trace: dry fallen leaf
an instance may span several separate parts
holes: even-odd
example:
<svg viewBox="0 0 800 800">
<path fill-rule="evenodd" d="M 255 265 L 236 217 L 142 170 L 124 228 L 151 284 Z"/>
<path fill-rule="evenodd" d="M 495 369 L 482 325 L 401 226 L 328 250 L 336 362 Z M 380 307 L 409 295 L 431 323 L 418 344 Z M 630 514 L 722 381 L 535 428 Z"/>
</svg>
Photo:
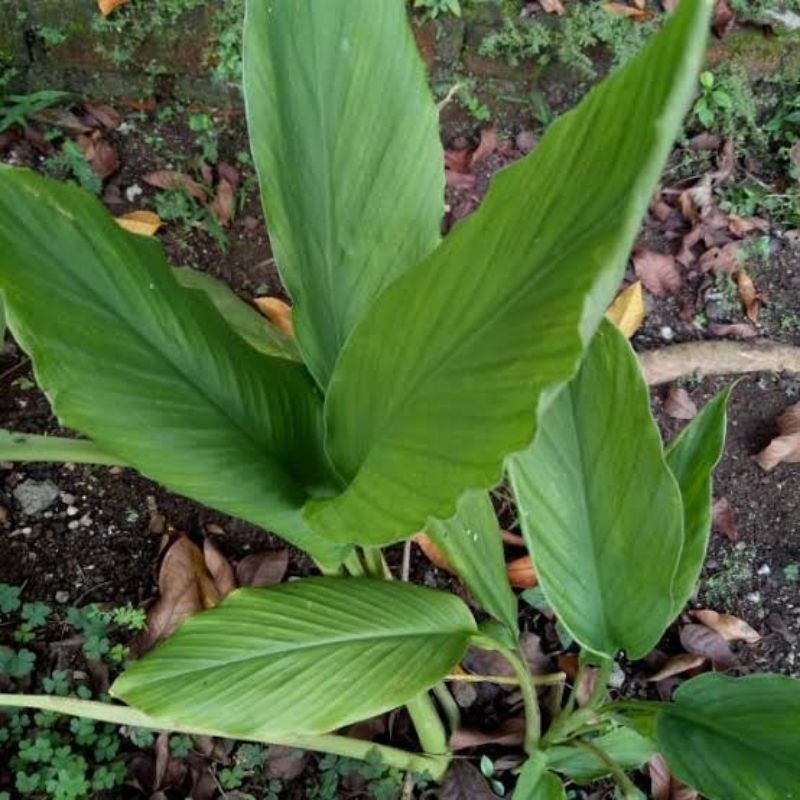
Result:
<svg viewBox="0 0 800 800">
<path fill-rule="evenodd" d="M 510 585 L 514 588 L 531 588 L 537 585 L 538 579 L 533 565 L 530 556 L 524 556 L 506 563 L 507 573 Z"/>
<path fill-rule="evenodd" d="M 758 231 L 766 233 L 770 230 L 770 223 L 766 220 L 759 217 L 741 217 L 735 214 L 728 214 L 728 228 L 731 233 L 740 238 L 753 232 Z"/>
<path fill-rule="evenodd" d="M 524 736 L 525 726 L 524 720 L 518 717 L 512 717 L 503 721 L 494 731 L 484 731 L 473 728 L 457 728 L 451 735 L 449 743 L 452 750 L 457 751 L 475 747 L 482 747 L 488 744 L 494 744 L 509 747 L 517 747 L 522 744 Z"/>
<path fill-rule="evenodd" d="M 738 541 L 739 535 L 734 512 L 727 498 L 722 497 L 714 500 L 712 507 L 712 530 L 725 536 L 731 541 Z"/>
<path fill-rule="evenodd" d="M 740 257 L 742 246 L 741 242 L 730 242 L 722 246 L 712 247 L 701 256 L 698 263 L 699 268 L 703 272 L 713 271 L 718 274 L 723 273 L 732 274 L 739 271 L 742 265 L 742 261 Z"/>
<path fill-rule="evenodd" d="M 419 547 L 431 563 L 438 568 L 451 573 L 455 574 L 453 569 L 442 552 L 433 542 L 428 535 L 423 532 L 419 532 L 412 537 L 412 541 Z"/>
<path fill-rule="evenodd" d="M 203 553 L 206 566 L 212 578 L 221 599 L 225 597 L 237 587 L 237 583 L 233 568 L 229 562 L 209 539 L 205 539 L 203 545 Z"/>
<path fill-rule="evenodd" d="M 664 405 L 664 411 L 673 418 L 686 420 L 693 419 L 698 413 L 697 406 L 692 400 L 685 388 L 678 386 L 671 386 L 666 397 Z"/>
<path fill-rule="evenodd" d="M 672 255 L 658 253 L 644 248 L 637 248 L 632 255 L 635 273 L 647 290 L 652 294 L 658 297 L 666 296 L 674 293 L 680 288 L 682 281 L 680 273 L 677 268 L 675 259 Z"/>
<path fill-rule="evenodd" d="M 496 796 L 479 770 L 468 761 L 461 759 L 455 759 L 451 763 L 439 792 L 438 797 L 442 800 L 496 800 Z"/>
<path fill-rule="evenodd" d="M 162 223 L 158 215 L 153 212 L 146 210 L 137 210 L 123 215 L 116 218 L 117 223 L 126 230 L 132 233 L 145 236 L 153 236 L 159 229 Z"/>
<path fill-rule="evenodd" d="M 710 609 L 699 609 L 690 611 L 690 615 L 706 626 L 720 634 L 727 641 L 743 641 L 749 644 L 755 644 L 761 640 L 761 635 L 743 620 L 732 615 L 719 613 Z"/>
<path fill-rule="evenodd" d="M 707 329 L 710 334 L 717 337 L 729 337 L 737 339 L 746 339 L 755 338 L 758 334 L 756 328 L 749 322 L 743 322 L 739 323 L 709 323 Z"/>
<path fill-rule="evenodd" d="M 161 170 L 148 173 L 142 176 L 142 180 L 149 185 L 158 188 L 168 190 L 184 189 L 193 197 L 201 203 L 207 202 L 207 193 L 203 187 L 187 175 L 178 171 L 170 170 Z"/>
<path fill-rule="evenodd" d="M 448 187 L 464 191 L 469 191 L 475 187 L 477 180 L 475 176 L 471 174 L 458 172 L 450 169 L 445 169 L 445 180 Z"/>
<path fill-rule="evenodd" d="M 780 463 L 800 463 L 800 402 L 791 406 L 778 417 L 776 421 L 779 433 L 755 458 L 756 462 L 766 471 L 770 471 Z"/>
<path fill-rule="evenodd" d="M 721 634 L 701 624 L 687 624 L 680 627 L 680 641 L 686 651 L 691 654 L 704 656 L 711 661 L 715 670 L 720 671 L 726 671 L 738 667 L 740 663 Z"/>
<path fill-rule="evenodd" d="M 619 2 L 608 2 L 603 4 L 603 9 L 607 12 L 614 15 L 628 17 L 636 21 L 643 21 L 653 16 L 648 12 L 638 7 L 628 6 Z"/>
<path fill-rule="evenodd" d="M 694 654 L 682 653 L 669 658 L 662 668 L 647 679 L 648 682 L 656 683 L 686 672 L 696 669 L 704 665 L 707 660 L 705 656 Z"/>
<path fill-rule="evenodd" d="M 218 183 L 215 196 L 210 205 L 212 211 L 222 226 L 226 227 L 231 223 L 235 209 L 235 190 L 233 185 L 225 178 L 221 178 Z"/>
<path fill-rule="evenodd" d="M 712 28 L 717 37 L 722 38 L 732 29 L 736 19 L 735 14 L 726 0 L 716 0 L 713 13 L 712 24 Z"/>
<path fill-rule="evenodd" d="M 650 759 L 648 763 L 648 772 L 651 782 L 651 800 L 698 800 L 699 794 L 694 790 L 682 783 L 672 776 L 665 760 L 660 754 L 656 753 Z"/>
<path fill-rule="evenodd" d="M 739 297 L 746 315 L 753 323 L 757 323 L 761 303 L 761 299 L 756 290 L 752 280 L 744 270 L 739 270 L 735 275 L 737 283 Z"/>
<path fill-rule="evenodd" d="M 128 0 L 98 0 L 98 7 L 100 12 L 103 16 L 107 16 L 120 6 L 130 1 Z"/>
<path fill-rule="evenodd" d="M 560 0 L 539 0 L 542 10 L 546 13 L 553 13 L 559 16 L 564 15 L 565 10 Z"/>
<path fill-rule="evenodd" d="M 470 168 L 485 158 L 497 149 L 497 131 L 493 125 L 482 130 L 480 134 L 480 140 L 478 146 L 472 154 L 470 164 Z"/>
<path fill-rule="evenodd" d="M 236 564 L 236 577 L 238 586 L 243 586 L 260 588 L 279 584 L 284 578 L 288 568 L 289 558 L 288 549 L 284 548 L 249 555 L 244 558 Z"/>
<path fill-rule="evenodd" d="M 291 306 L 277 298 L 264 296 L 255 298 L 253 302 L 261 312 L 269 321 L 273 325 L 280 331 L 289 336 L 294 336 Z"/>
<path fill-rule="evenodd" d="M 621 291 L 606 312 L 606 317 L 617 326 L 628 339 L 639 329 L 645 317 L 646 313 L 641 281 L 637 281 Z"/>
</svg>

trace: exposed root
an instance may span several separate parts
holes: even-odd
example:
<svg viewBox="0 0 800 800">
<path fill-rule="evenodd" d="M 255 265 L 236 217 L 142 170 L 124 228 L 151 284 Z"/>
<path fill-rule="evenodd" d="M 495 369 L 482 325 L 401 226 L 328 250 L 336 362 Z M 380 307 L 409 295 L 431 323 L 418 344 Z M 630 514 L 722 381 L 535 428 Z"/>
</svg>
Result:
<svg viewBox="0 0 800 800">
<path fill-rule="evenodd" d="M 674 345 L 640 353 L 639 358 L 649 385 L 657 385 L 675 381 L 682 378 L 697 376 L 747 374 L 761 372 L 787 372 L 800 373 L 800 347 L 781 344 L 765 339 L 745 342 L 723 341 L 700 341 Z"/>
</svg>

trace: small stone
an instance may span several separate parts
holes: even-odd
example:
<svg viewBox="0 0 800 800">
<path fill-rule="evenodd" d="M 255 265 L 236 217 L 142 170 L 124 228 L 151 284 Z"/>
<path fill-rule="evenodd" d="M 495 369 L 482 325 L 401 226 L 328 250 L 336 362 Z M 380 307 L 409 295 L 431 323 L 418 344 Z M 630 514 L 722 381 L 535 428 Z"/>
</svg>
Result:
<svg viewBox="0 0 800 800">
<path fill-rule="evenodd" d="M 70 596 L 68 592 L 63 590 L 55 592 L 54 598 L 56 603 L 62 604 L 66 604 L 69 602 Z"/>
<path fill-rule="evenodd" d="M 61 492 L 60 497 L 63 504 L 67 506 L 71 506 L 75 504 L 76 500 L 75 496 L 71 493 Z"/>
<path fill-rule="evenodd" d="M 125 196 L 126 200 L 130 203 L 134 203 L 137 198 L 143 194 L 143 188 L 137 184 L 133 184 L 125 190 Z"/>
<path fill-rule="evenodd" d="M 623 669 L 616 663 L 614 663 L 611 673 L 608 679 L 608 685 L 614 689 L 621 689 L 625 683 L 626 679 L 626 675 Z"/>
<path fill-rule="evenodd" d="M 475 703 L 478 697 L 478 693 L 476 688 L 473 684 L 457 681 L 451 684 L 451 691 L 459 707 L 464 708 L 469 708 Z"/>
<path fill-rule="evenodd" d="M 73 520 L 68 523 L 68 529 L 73 531 L 78 529 L 79 525 L 79 521 L 77 520 Z"/>
<path fill-rule="evenodd" d="M 767 576 L 771 574 L 771 570 L 769 565 L 765 564 L 758 568 L 757 574 L 760 576 Z"/>
<path fill-rule="evenodd" d="M 30 535 L 32 532 L 32 527 L 28 526 L 26 526 L 22 528 L 21 527 L 20 532 L 24 535 Z"/>
<path fill-rule="evenodd" d="M 760 592 L 751 592 L 745 597 L 748 601 L 754 604 L 759 604 L 761 601 L 761 597 Z"/>
<path fill-rule="evenodd" d="M 67 507 L 66 512 L 67 516 L 71 517 L 75 516 L 79 513 L 79 509 L 75 506 L 71 505 Z"/>
<path fill-rule="evenodd" d="M 82 516 L 79 521 L 79 525 L 83 527 L 87 527 L 91 525 L 93 520 L 91 516 L 87 513 Z"/>
<path fill-rule="evenodd" d="M 34 515 L 47 509 L 59 496 L 60 492 L 57 486 L 51 480 L 37 481 L 29 479 L 19 484 L 13 491 L 13 496 L 20 506 L 23 513 L 27 515 Z"/>
<path fill-rule="evenodd" d="M 517 134 L 515 141 L 516 146 L 519 151 L 525 154 L 529 153 L 536 147 L 538 140 L 532 131 L 528 130 L 524 130 Z"/>
<path fill-rule="evenodd" d="M 672 341 L 675 335 L 673 329 L 669 326 L 664 326 L 660 328 L 660 334 L 661 338 L 665 341 Z"/>
</svg>

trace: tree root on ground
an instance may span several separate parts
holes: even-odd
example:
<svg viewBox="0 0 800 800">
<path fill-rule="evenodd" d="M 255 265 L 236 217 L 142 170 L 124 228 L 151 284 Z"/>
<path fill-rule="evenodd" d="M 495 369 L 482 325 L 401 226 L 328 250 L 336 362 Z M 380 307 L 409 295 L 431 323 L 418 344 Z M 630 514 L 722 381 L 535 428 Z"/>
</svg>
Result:
<svg viewBox="0 0 800 800">
<path fill-rule="evenodd" d="M 785 372 L 800 373 L 800 347 L 782 344 L 765 339 L 746 342 L 722 341 L 699 341 L 669 346 L 655 350 L 639 353 L 639 359 L 649 385 L 653 386 L 675 381 L 682 378 L 755 373 L 762 372 Z"/>
</svg>

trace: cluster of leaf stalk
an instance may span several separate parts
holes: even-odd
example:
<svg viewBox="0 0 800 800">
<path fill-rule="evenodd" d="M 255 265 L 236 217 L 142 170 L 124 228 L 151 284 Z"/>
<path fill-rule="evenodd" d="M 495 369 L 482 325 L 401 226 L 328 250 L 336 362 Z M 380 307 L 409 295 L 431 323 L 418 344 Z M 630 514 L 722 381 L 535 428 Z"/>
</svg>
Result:
<svg viewBox="0 0 800 800">
<path fill-rule="evenodd" d="M 126 465 L 186 496 L 271 530 L 311 555 L 323 574 L 277 587 L 236 591 L 216 609 L 189 619 L 169 640 L 126 670 L 111 690 L 126 706 L 63 698 L 3 695 L 0 705 L 29 705 L 113 722 L 299 746 L 358 758 L 376 751 L 390 765 L 442 778 L 451 760 L 447 736 L 458 724 L 458 709 L 444 683 L 470 645 L 500 651 L 514 668 L 525 705 L 526 727 L 517 798 L 564 798 L 566 780 L 610 774 L 626 798 L 641 796 L 625 772 L 659 748 L 675 774 L 713 799 L 796 797 L 800 698 L 797 682 L 777 676 L 702 676 L 681 686 L 672 703 L 606 702 L 606 682 L 616 654 L 641 659 L 656 643 L 692 594 L 705 555 L 710 523 L 711 473 L 723 446 L 727 392 L 715 399 L 665 451 L 649 410 L 647 389 L 627 340 L 602 316 L 622 277 L 629 250 L 690 99 L 703 54 L 711 1 L 685 2 L 642 52 L 550 127 L 533 154 L 498 175 L 480 209 L 442 240 L 443 174 L 437 116 L 400 0 L 249 0 L 244 34 L 246 107 L 273 251 L 293 306 L 294 338 L 272 328 L 223 286 L 190 270 L 171 270 L 158 244 L 119 229 L 96 199 L 23 170 L 0 167 L 0 282 L 10 330 L 34 362 L 36 376 L 62 422 L 88 437 L 82 441 L 3 434 L 0 458 Z M 596 690 L 583 706 L 564 692 L 563 677 L 532 677 L 521 653 L 515 597 L 505 575 L 501 539 L 488 492 L 506 474 L 514 492 L 524 534 L 548 602 L 581 649 L 581 671 L 597 669 Z M 432 538 L 490 620 L 480 625 L 456 596 L 391 579 L 380 549 L 422 530 Z M 335 734 L 337 729 L 404 704 L 417 730 L 421 755 Z M 557 683 L 541 715 L 537 687 Z"/>
</svg>

